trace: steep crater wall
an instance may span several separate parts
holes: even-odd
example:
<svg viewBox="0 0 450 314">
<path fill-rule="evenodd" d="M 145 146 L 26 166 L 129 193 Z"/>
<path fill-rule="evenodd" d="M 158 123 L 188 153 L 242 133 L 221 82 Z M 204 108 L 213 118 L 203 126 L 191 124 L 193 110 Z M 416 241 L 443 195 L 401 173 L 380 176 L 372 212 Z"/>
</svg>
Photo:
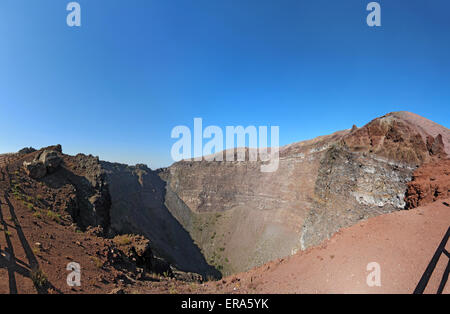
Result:
<svg viewBox="0 0 450 314">
<path fill-rule="evenodd" d="M 207 260 L 222 270 L 225 274 L 243 271 L 271 260 L 293 254 L 297 251 L 319 244 L 340 229 L 371 217 L 406 208 L 405 195 L 415 169 L 424 163 L 445 158 L 448 148 L 444 145 L 449 141 L 447 129 L 430 121 L 407 112 L 390 113 L 374 120 L 360 129 L 355 126 L 351 129 L 311 140 L 286 146 L 280 149 L 280 162 L 278 171 L 271 174 L 261 174 L 258 163 L 244 162 L 203 162 L 184 161 L 175 164 L 162 173 L 162 177 L 167 183 L 166 205 L 189 233 L 201 249 Z"/>
<path fill-rule="evenodd" d="M 108 183 L 112 203 L 110 212 L 111 220 L 111 228 L 114 233 L 130 233 L 143 235 L 150 240 L 150 245 L 153 251 L 179 269 L 183 271 L 201 274 L 205 278 L 210 277 L 219 278 L 221 273 L 208 264 L 199 248 L 194 242 L 191 236 L 179 221 L 173 215 L 165 205 L 166 193 L 166 184 L 160 177 L 157 171 L 153 171 L 145 165 L 130 166 L 116 163 L 102 162 L 101 165 Z"/>
<path fill-rule="evenodd" d="M 404 209 L 406 205 L 404 200 L 407 187 L 415 167 L 409 164 L 391 161 L 372 154 L 353 152 L 343 145 L 337 145 L 330 149 L 322 160 L 315 186 L 315 193 L 317 197 L 312 206 L 302 230 L 302 249 L 317 245 L 342 228 L 351 226 L 362 220 L 390 212 Z"/>
</svg>

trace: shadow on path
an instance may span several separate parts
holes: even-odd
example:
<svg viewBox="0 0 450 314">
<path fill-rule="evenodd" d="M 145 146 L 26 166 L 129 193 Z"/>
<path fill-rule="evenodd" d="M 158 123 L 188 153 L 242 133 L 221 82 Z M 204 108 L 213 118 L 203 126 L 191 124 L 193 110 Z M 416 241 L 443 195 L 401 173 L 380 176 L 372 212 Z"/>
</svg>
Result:
<svg viewBox="0 0 450 314">
<path fill-rule="evenodd" d="M 14 294 L 18 293 L 16 280 L 15 277 L 15 273 L 18 273 L 25 277 L 32 279 L 31 276 L 32 271 L 39 270 L 39 263 L 31 248 L 19 223 L 13 206 L 10 201 L 7 193 L 5 191 L 4 196 L 4 200 L 0 204 L 0 220 L 4 230 L 5 230 L 5 236 L 7 244 L 7 247 L 5 251 L 8 257 L 2 257 L 0 264 L 1 267 L 7 267 L 9 276 L 10 293 Z M 16 259 L 13 246 L 11 241 L 11 237 L 8 231 L 8 225 L 4 220 L 3 216 L 2 205 L 8 205 L 11 220 L 15 222 L 15 230 L 27 258 L 28 264 L 22 261 Z M 34 284 L 36 290 L 38 294 L 48 294 L 48 287 L 55 291 L 60 292 L 49 282 L 44 286 L 39 286 Z M 28 266 L 28 269 L 22 266 L 18 265 L 16 261 L 25 266 Z"/>
<path fill-rule="evenodd" d="M 450 226 L 435 253 L 423 275 L 420 280 L 415 290 L 414 289 L 414 294 L 423 294 L 435 269 L 436 266 L 441 256 L 441 255 L 445 255 L 449 260 L 446 268 L 443 275 L 438 289 L 436 294 L 442 294 L 448 279 L 450 271 L 450 254 L 445 248 L 450 237 Z"/>
<path fill-rule="evenodd" d="M 8 225 L 5 221 L 3 216 L 2 207 L 3 203 L 0 203 L 0 223 L 2 227 L 5 236 L 6 242 L 6 246 L 0 257 L 0 267 L 8 269 L 8 277 L 10 294 L 18 294 L 15 274 L 15 268 L 16 268 L 14 251 L 11 240 L 11 236 L 8 229 Z M 27 273 L 27 274 L 29 278 L 29 271 Z"/>
</svg>

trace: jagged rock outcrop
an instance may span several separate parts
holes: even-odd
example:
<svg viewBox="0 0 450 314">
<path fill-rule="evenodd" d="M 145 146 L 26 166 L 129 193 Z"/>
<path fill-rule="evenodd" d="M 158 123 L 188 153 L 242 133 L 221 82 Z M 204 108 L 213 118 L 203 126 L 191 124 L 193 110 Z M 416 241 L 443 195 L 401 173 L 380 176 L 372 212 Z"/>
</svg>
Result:
<svg viewBox="0 0 450 314">
<path fill-rule="evenodd" d="M 343 138 L 345 145 L 355 151 L 374 153 L 380 156 L 388 158 L 392 160 L 419 165 L 424 162 L 431 160 L 433 156 L 441 156 L 450 155 L 450 130 L 429 120 L 412 113 L 403 111 L 390 113 L 382 117 L 375 119 L 362 128 L 354 130 Z"/>
<path fill-rule="evenodd" d="M 76 156 L 63 155 L 61 145 L 48 147 L 25 155 L 22 157 L 17 157 L 25 159 L 22 163 L 26 174 L 33 179 L 37 179 L 47 187 L 49 191 L 53 191 L 51 199 L 46 202 L 50 203 L 54 203 L 56 207 L 64 207 L 65 211 L 69 213 L 81 229 L 85 230 L 89 227 L 95 227 L 99 226 L 105 235 L 107 235 L 110 227 L 110 218 L 109 216 L 111 204 L 110 196 L 107 184 L 104 179 L 104 173 L 101 167 L 98 157 L 88 156 L 80 154 Z"/>
<path fill-rule="evenodd" d="M 412 164 L 420 164 L 428 160 L 430 156 L 428 147 L 426 142 L 420 133 L 416 131 L 414 127 L 401 119 L 397 118 L 394 114 L 390 114 L 372 121 L 364 127 L 359 129 L 355 130 L 343 138 L 344 145 L 354 151 L 370 153 L 393 161 L 397 161 Z"/>
<path fill-rule="evenodd" d="M 26 147 L 18 151 L 18 154 L 21 155 L 26 155 L 32 153 L 36 151 L 36 149 L 32 147 Z"/>
<path fill-rule="evenodd" d="M 74 156 L 65 156 L 67 165 L 66 172 L 57 179 L 65 179 L 69 181 L 74 188 L 74 192 L 67 210 L 83 230 L 89 227 L 101 226 L 104 231 L 104 235 L 108 235 L 111 223 L 110 218 L 111 198 L 108 185 L 105 179 L 105 174 L 100 163 L 99 158 L 91 155 L 88 156 L 81 154 Z"/>
<path fill-rule="evenodd" d="M 443 138 L 441 134 L 437 135 L 434 139 L 434 137 L 430 136 L 427 137 L 427 148 L 430 154 L 430 155 L 435 156 L 442 157 L 442 158 L 446 156 L 444 142 L 443 143 Z"/>
</svg>

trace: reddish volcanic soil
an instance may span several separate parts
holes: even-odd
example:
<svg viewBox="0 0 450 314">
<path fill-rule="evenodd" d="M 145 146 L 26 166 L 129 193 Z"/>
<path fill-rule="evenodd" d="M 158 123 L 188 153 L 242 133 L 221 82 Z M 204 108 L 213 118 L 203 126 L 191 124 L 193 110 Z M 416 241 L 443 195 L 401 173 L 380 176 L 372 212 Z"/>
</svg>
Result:
<svg viewBox="0 0 450 314">
<path fill-rule="evenodd" d="M 404 211 L 376 217 L 341 231 L 321 246 L 313 248 L 286 259 L 269 263 L 259 268 L 226 279 L 217 283 L 205 284 L 210 292 L 225 293 L 412 293 L 449 227 L 450 217 L 450 208 L 443 202 L 450 203 L 450 198 L 408 211 Z M 442 255 L 427 287 L 424 293 L 436 293 L 449 258 Z M 381 268 L 381 287 L 369 287 L 366 283 L 366 279 L 370 272 L 365 269 L 370 262 L 378 262 Z M 443 293 L 450 293 L 448 281 Z M 446 247 L 450 251 L 450 240 Z"/>
<path fill-rule="evenodd" d="M 101 271 L 99 264 L 105 262 L 96 256 L 96 252 L 107 247 L 103 239 L 84 233 L 78 233 L 70 224 L 71 222 L 66 216 L 49 218 L 44 210 L 40 215 L 34 214 L 32 210 L 6 192 L 9 188 L 8 182 L 12 177 L 4 167 L 0 171 L 0 279 L 0 294 L 11 293 L 27 294 L 32 293 L 91 293 L 108 292 L 117 287 L 114 283 L 116 272 L 111 269 L 107 272 Z M 82 265 L 83 284 L 82 288 L 70 288 L 66 283 L 66 278 L 69 273 L 66 269 L 67 263 L 76 262 Z M 24 186 L 30 186 L 30 190 L 34 192 L 33 197 L 29 196 L 30 200 L 38 195 L 42 197 L 46 193 L 44 189 L 32 185 L 32 181 L 23 181 L 25 176 L 13 175 L 14 180 L 25 182 Z M 36 270 L 42 271 L 48 282 L 45 287 L 34 286 L 32 279 Z M 38 207 L 34 205 L 35 213 Z M 4 254 L 9 254 L 9 258 Z"/>
</svg>

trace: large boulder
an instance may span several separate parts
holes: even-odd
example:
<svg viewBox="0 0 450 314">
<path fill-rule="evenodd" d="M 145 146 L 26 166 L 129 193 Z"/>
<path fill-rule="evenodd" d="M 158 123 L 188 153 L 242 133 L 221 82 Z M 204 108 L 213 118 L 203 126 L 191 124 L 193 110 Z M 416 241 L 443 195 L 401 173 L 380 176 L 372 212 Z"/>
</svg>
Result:
<svg viewBox="0 0 450 314">
<path fill-rule="evenodd" d="M 42 162 L 34 160 L 31 162 L 24 162 L 23 165 L 27 175 L 34 179 L 38 179 L 42 178 L 47 174 L 47 170 L 45 166 Z"/>
<path fill-rule="evenodd" d="M 38 179 L 42 178 L 49 174 L 53 173 L 58 170 L 62 163 L 62 159 L 59 154 L 60 153 L 58 150 L 49 150 L 45 150 L 36 156 L 32 162 L 24 161 L 23 166 L 26 172 L 31 178 Z"/>
<path fill-rule="evenodd" d="M 58 169 L 62 162 L 62 160 L 57 151 L 53 150 L 45 150 L 45 151 L 41 153 L 38 160 L 43 163 L 47 170 L 47 174 L 48 172 L 49 174 L 54 172 Z"/>
</svg>

